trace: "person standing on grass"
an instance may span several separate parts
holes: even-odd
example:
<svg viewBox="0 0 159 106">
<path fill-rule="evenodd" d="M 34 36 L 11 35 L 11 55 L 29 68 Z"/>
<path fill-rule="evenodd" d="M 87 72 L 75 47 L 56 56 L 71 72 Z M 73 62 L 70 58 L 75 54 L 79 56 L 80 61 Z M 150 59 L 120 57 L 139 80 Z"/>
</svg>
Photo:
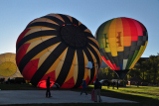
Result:
<svg viewBox="0 0 159 106">
<path fill-rule="evenodd" d="M 46 81 L 46 97 L 51 97 L 50 87 L 51 83 L 50 81 L 50 77 L 48 77 Z"/>
<path fill-rule="evenodd" d="M 99 102 L 97 101 L 101 102 L 102 100 L 100 94 L 102 85 L 101 84 L 98 79 L 97 77 L 94 85 L 95 93 L 95 102 Z"/>
<path fill-rule="evenodd" d="M 80 95 L 82 95 L 83 91 L 87 96 L 87 90 L 86 92 L 87 86 L 86 82 L 83 78 L 82 85 L 82 89 Z"/>
<path fill-rule="evenodd" d="M 115 82 L 116 81 L 113 81 L 112 83 L 112 87 L 114 90 Z"/>
</svg>

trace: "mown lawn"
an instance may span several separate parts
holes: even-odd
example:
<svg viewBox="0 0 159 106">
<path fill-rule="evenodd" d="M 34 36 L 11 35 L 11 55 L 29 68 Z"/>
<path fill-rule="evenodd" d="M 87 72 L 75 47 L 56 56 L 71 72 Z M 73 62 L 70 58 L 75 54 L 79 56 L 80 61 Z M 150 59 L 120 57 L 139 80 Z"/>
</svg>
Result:
<svg viewBox="0 0 159 106">
<path fill-rule="evenodd" d="M 122 87 L 118 89 L 108 89 L 115 92 L 119 92 L 124 94 L 135 95 L 139 96 L 146 97 L 154 99 L 159 100 L 159 87 L 145 86 L 138 86 L 140 87 L 132 86 L 128 86 L 126 87 Z M 102 88 L 108 90 L 106 86 L 105 86 Z"/>
<path fill-rule="evenodd" d="M 102 93 L 101 93 L 102 95 L 116 98 L 124 99 L 129 100 L 136 101 L 145 106 L 159 106 L 159 87 L 146 86 L 142 86 L 136 87 L 138 86 L 133 86 L 119 87 L 119 89 L 115 88 L 113 89 L 112 87 L 108 88 L 106 87 L 108 86 L 103 86 L 102 89 Z M 93 87 L 91 84 L 90 87 Z"/>
<path fill-rule="evenodd" d="M 114 90 L 111 86 L 108 90 L 107 86 L 103 86 L 101 91 L 101 95 L 111 97 L 123 99 L 139 102 L 137 103 L 103 103 L 77 103 L 53 104 L 23 104 L 23 106 L 159 106 L 159 87 L 143 86 L 136 87 L 136 86 L 119 87 L 119 89 L 114 88 Z M 37 90 L 35 89 L 39 90 L 39 88 L 37 88 L 29 84 L 0 84 L 0 89 L 3 90 Z M 91 93 L 92 88 L 93 90 L 93 85 L 89 85 L 88 92 Z M 74 91 L 80 92 L 80 89 L 70 89 Z M 9 106 L 22 106 L 20 105 L 6 105 Z M 64 89 L 59 89 L 62 90 Z"/>
</svg>

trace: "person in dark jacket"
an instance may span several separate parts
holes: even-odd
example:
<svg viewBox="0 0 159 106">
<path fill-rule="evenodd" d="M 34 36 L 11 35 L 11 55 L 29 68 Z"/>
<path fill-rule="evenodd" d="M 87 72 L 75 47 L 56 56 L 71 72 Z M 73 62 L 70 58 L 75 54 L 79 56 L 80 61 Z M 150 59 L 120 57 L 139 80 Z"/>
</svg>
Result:
<svg viewBox="0 0 159 106">
<path fill-rule="evenodd" d="M 95 102 L 101 102 L 102 100 L 100 94 L 101 90 L 100 92 L 102 85 L 99 81 L 98 78 L 97 78 L 94 85 L 95 95 Z"/>
<path fill-rule="evenodd" d="M 82 85 L 82 89 L 80 95 L 82 95 L 83 91 L 87 96 L 87 90 L 86 92 L 87 86 L 87 84 L 85 80 L 83 78 Z"/>
<path fill-rule="evenodd" d="M 50 77 L 48 77 L 46 81 L 46 97 L 51 97 L 50 86 L 51 85 L 50 81 Z"/>
</svg>

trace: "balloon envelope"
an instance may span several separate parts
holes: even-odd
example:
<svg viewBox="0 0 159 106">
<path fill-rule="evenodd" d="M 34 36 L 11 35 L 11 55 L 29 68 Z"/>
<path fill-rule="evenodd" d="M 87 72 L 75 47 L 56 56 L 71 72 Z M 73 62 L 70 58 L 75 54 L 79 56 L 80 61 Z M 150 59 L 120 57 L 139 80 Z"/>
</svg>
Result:
<svg viewBox="0 0 159 106">
<path fill-rule="evenodd" d="M 19 77 L 23 77 L 20 72 L 16 64 L 15 57 L 16 56 L 15 53 L 2 53 L 4 54 L 0 54 L 0 78 L 6 78 L 4 79 Z"/>
<path fill-rule="evenodd" d="M 70 16 L 61 14 L 48 14 L 48 15 L 38 18 L 30 22 L 25 29 L 19 36 L 17 40 L 16 51 L 16 61 L 19 68 L 25 79 L 29 80 L 32 84 L 36 86 L 41 85 L 46 85 L 40 83 L 45 81 L 48 76 L 50 76 L 52 82 L 59 84 L 61 88 L 76 88 L 80 86 L 82 82 L 82 78 L 86 80 L 87 84 L 91 83 L 96 77 L 96 69 L 92 68 L 90 72 L 85 68 L 88 62 L 91 61 L 93 66 L 97 64 L 100 65 L 101 61 L 98 42 L 91 33 L 89 29 L 76 19 Z"/>
<path fill-rule="evenodd" d="M 107 21 L 100 25 L 96 33 L 96 39 L 98 40 L 100 47 L 100 51 L 102 55 L 102 59 L 111 69 L 115 71 L 120 78 L 123 78 L 125 75 L 129 70 L 129 69 L 133 68 L 135 64 L 138 60 L 144 51 L 146 47 L 148 40 L 148 36 L 147 31 L 144 25 L 138 21 L 130 18 L 122 17 L 118 17 L 120 18 L 115 18 Z"/>
</svg>

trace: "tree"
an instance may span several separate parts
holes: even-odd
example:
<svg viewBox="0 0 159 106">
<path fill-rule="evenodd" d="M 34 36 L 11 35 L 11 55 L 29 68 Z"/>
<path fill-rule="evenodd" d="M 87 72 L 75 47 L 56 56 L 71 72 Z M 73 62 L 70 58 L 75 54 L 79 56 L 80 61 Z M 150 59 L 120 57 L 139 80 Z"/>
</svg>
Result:
<svg viewBox="0 0 159 106">
<path fill-rule="evenodd" d="M 106 68 L 101 68 L 99 74 L 98 75 L 99 79 L 109 79 L 109 80 L 113 78 L 117 78 L 117 76 L 114 71 L 113 71 L 108 67 Z"/>
<path fill-rule="evenodd" d="M 149 62 L 148 62 L 149 64 L 148 65 L 149 66 L 149 74 L 150 74 L 150 78 L 152 80 L 153 84 L 156 84 L 158 82 L 156 81 L 159 74 L 159 60 L 158 60 L 158 56 L 154 56 L 154 55 L 152 55 L 149 57 Z M 151 78 L 152 78 L 152 79 Z"/>
</svg>

